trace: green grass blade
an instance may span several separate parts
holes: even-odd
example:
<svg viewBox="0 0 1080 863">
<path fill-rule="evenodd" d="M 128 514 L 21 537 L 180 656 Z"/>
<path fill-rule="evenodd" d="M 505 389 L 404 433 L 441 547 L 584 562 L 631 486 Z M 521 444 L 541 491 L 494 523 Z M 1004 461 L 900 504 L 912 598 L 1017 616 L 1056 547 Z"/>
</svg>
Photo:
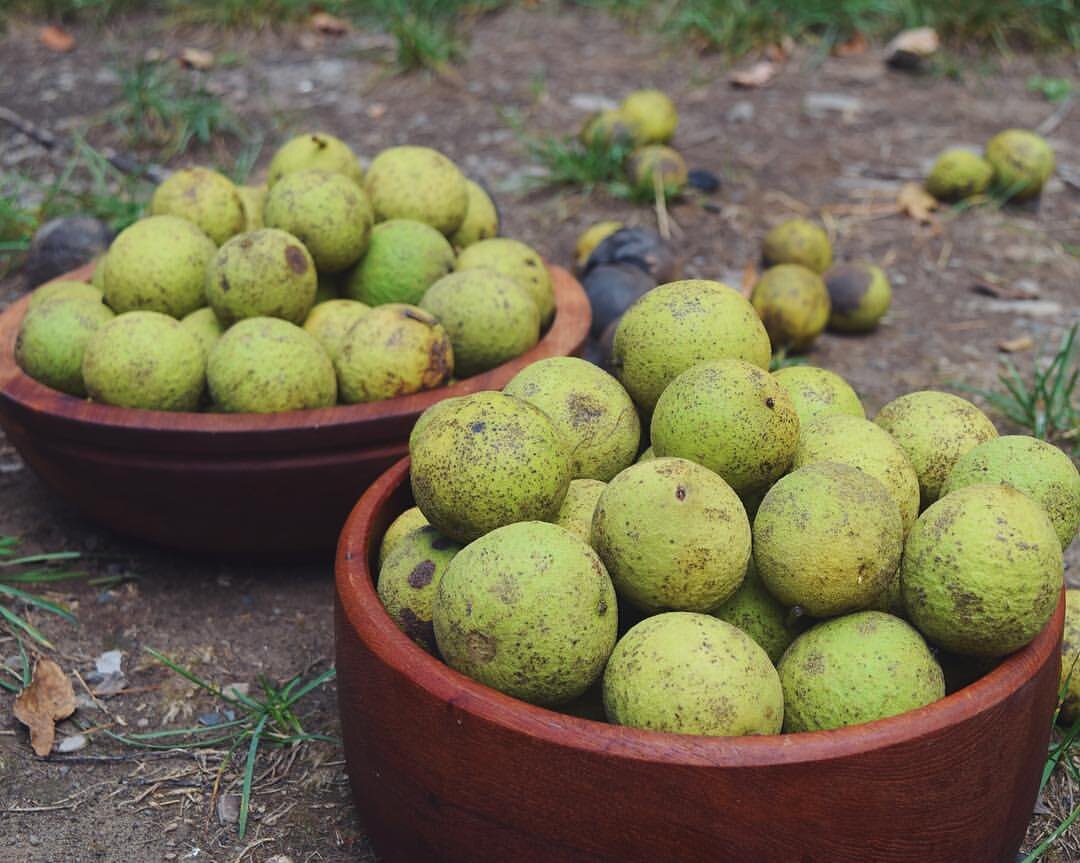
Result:
<svg viewBox="0 0 1080 863">
<path fill-rule="evenodd" d="M 1069 814 L 1042 843 L 1030 852 L 1027 856 L 1023 858 L 1022 863 L 1036 863 L 1049 848 L 1067 831 L 1080 815 L 1080 803 Z"/>
<path fill-rule="evenodd" d="M 7 621 L 10 625 L 24 632 L 32 639 L 43 646 L 49 649 L 54 649 L 54 645 L 35 627 L 26 620 L 15 614 L 3 605 L 0 605 L 0 617 Z"/>
<path fill-rule="evenodd" d="M 7 585 L 0 583 L 0 593 L 21 601 L 26 604 L 54 614 L 61 617 L 71 623 L 77 623 L 77 619 L 70 611 L 59 605 L 43 598 Z"/>
<path fill-rule="evenodd" d="M 242 840 L 245 836 L 250 807 L 251 790 L 258 749 L 262 734 L 269 717 L 263 714 L 252 733 L 246 757 L 242 788 L 238 827 L 238 838 Z"/>
<path fill-rule="evenodd" d="M 290 707 L 306 695 L 315 689 L 333 680 L 336 676 L 336 669 L 332 667 L 311 680 L 299 690 L 288 697 L 285 702 L 285 707 Z"/>
<path fill-rule="evenodd" d="M 237 700 L 223 693 L 218 686 L 202 679 L 193 672 L 181 666 L 163 654 L 151 647 L 143 648 L 160 662 L 196 686 L 235 706 L 239 704 Z"/>
</svg>

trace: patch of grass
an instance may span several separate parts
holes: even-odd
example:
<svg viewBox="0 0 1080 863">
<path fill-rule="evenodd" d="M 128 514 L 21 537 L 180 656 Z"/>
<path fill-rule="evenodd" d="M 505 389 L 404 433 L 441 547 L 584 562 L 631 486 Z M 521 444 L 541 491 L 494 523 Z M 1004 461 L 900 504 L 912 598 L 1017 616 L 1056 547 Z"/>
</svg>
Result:
<svg viewBox="0 0 1080 863">
<path fill-rule="evenodd" d="M 165 160 L 186 152 L 194 141 L 206 146 L 213 140 L 228 137 L 243 141 L 248 135 L 230 108 L 217 96 L 207 90 L 202 76 L 197 73 L 180 73 L 172 66 L 160 62 L 141 60 L 130 67 L 119 69 L 121 100 L 108 114 L 110 121 L 125 134 L 130 145 L 158 149 Z"/>
<path fill-rule="evenodd" d="M 258 681 L 260 693 L 249 695 L 233 689 L 227 690 L 203 678 L 156 650 L 145 648 L 152 657 L 223 704 L 232 717 L 212 725 L 124 735 L 101 729 L 110 737 L 128 745 L 147 749 L 208 748 L 227 747 L 227 753 L 220 766 L 214 793 L 215 800 L 221 778 L 232 763 L 234 756 L 242 755 L 240 807 L 238 825 L 239 838 L 244 839 L 249 815 L 255 767 L 261 747 L 275 748 L 294 747 L 313 740 L 339 744 L 336 738 L 320 733 L 306 731 L 296 711 L 298 702 L 313 691 L 335 679 L 335 669 L 331 668 L 305 680 L 306 673 L 297 674 L 281 685 L 275 685 L 263 676 Z"/>
<path fill-rule="evenodd" d="M 26 590 L 27 586 L 35 586 L 84 577 L 84 573 L 65 569 L 61 565 L 80 557 L 79 552 L 61 552 L 27 555 L 18 555 L 19 537 L 0 535 L 0 620 L 7 631 L 18 639 L 22 650 L 20 635 L 24 635 L 43 647 L 50 648 L 54 647 L 28 617 L 28 612 L 39 611 L 59 617 L 71 623 L 77 622 L 73 614 L 64 606 Z M 0 686 L 10 689 L 16 688 L 0 678 Z"/>
<path fill-rule="evenodd" d="M 777 371 L 783 368 L 806 365 L 807 361 L 806 357 L 795 355 L 789 355 L 786 348 L 781 347 L 775 352 L 770 359 L 769 370 L 771 372 Z"/>
<path fill-rule="evenodd" d="M 184 22 L 236 27 L 260 27 L 272 24 L 301 20 L 309 16 L 316 11 L 323 11 L 333 14 L 342 12 L 345 4 L 342 0 L 273 0 L 167 0 L 167 7 L 177 19 Z"/>
<path fill-rule="evenodd" d="M 989 390 L 956 383 L 957 388 L 978 395 L 1013 423 L 1037 438 L 1064 445 L 1069 444 L 1074 454 L 1080 453 L 1080 394 L 1076 391 L 1080 376 L 1079 345 L 1077 339 L 1080 324 L 1074 324 L 1063 337 L 1056 352 L 1045 365 L 1036 358 L 1030 379 L 1025 378 L 1011 361 L 1005 360 L 1005 372 L 998 375 L 1002 390 Z"/>
<path fill-rule="evenodd" d="M 1052 102 L 1062 102 L 1071 95 L 1073 89 L 1071 80 L 1064 78 L 1047 78 L 1035 75 L 1028 78 L 1026 84 L 1028 91 L 1042 95 L 1045 100 Z"/>
<path fill-rule="evenodd" d="M 521 138 L 531 158 L 546 169 L 547 174 L 543 179 L 543 184 L 549 186 L 571 185 L 589 192 L 598 186 L 609 186 L 613 184 L 629 185 L 624 165 L 633 147 L 632 143 L 622 137 L 608 140 L 596 137 L 587 144 L 574 137 L 539 137 L 523 134 Z"/>
</svg>

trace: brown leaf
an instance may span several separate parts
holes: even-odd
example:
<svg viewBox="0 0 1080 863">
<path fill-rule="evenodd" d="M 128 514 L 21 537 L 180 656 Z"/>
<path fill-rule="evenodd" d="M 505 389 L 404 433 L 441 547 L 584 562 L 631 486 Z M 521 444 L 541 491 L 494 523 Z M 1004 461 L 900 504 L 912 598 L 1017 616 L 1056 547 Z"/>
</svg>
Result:
<svg viewBox="0 0 1080 863">
<path fill-rule="evenodd" d="M 75 39 L 72 35 L 60 28 L 52 25 L 43 27 L 39 33 L 39 38 L 42 44 L 49 50 L 60 53 L 68 52 L 75 47 Z"/>
<path fill-rule="evenodd" d="M 370 119 L 377 120 L 386 114 L 387 106 L 383 103 L 378 102 L 369 105 L 365 112 Z"/>
<path fill-rule="evenodd" d="M 180 63 L 183 67 L 200 71 L 204 71 L 209 69 L 213 66 L 215 58 L 213 53 L 204 49 L 194 48 L 185 48 L 180 53 L 178 58 Z"/>
<path fill-rule="evenodd" d="M 939 205 L 937 200 L 918 182 L 908 182 L 901 189 L 897 198 L 897 205 L 902 212 L 924 224 L 930 224 L 936 221 L 933 212 Z"/>
<path fill-rule="evenodd" d="M 865 53 L 869 46 L 867 39 L 861 32 L 857 32 L 847 40 L 841 43 L 834 45 L 831 53 L 835 56 L 841 58 L 861 55 Z"/>
<path fill-rule="evenodd" d="M 752 259 L 745 266 L 743 271 L 740 289 L 740 293 L 745 297 L 749 298 L 758 279 L 758 271 L 755 263 Z"/>
<path fill-rule="evenodd" d="M 1014 353 L 1029 350 L 1034 347 L 1034 340 L 1029 336 L 1022 336 L 1015 338 L 1001 341 L 998 345 L 999 350 L 1006 353 Z"/>
<path fill-rule="evenodd" d="M 756 63 L 747 69 L 732 74 L 729 78 L 730 83 L 735 87 L 744 88 L 756 88 L 765 86 L 774 78 L 778 70 L 777 64 L 767 59 Z"/>
<path fill-rule="evenodd" d="M 310 24 L 313 29 L 322 34 L 338 36 L 343 35 L 349 31 L 349 23 L 343 19 L 324 12 L 317 12 L 310 18 Z"/>
<path fill-rule="evenodd" d="M 974 293 L 999 299 L 1020 300 L 1030 300 L 1039 298 L 1039 292 L 1019 285 L 1014 286 L 995 284 L 984 279 L 972 284 L 971 289 Z"/>
<path fill-rule="evenodd" d="M 35 666 L 31 682 L 15 699 L 13 712 L 16 718 L 29 728 L 31 745 L 37 756 L 45 757 L 51 752 L 55 736 L 54 722 L 67 718 L 75 711 L 76 703 L 72 684 L 58 664 L 49 659 L 40 659 Z"/>
</svg>

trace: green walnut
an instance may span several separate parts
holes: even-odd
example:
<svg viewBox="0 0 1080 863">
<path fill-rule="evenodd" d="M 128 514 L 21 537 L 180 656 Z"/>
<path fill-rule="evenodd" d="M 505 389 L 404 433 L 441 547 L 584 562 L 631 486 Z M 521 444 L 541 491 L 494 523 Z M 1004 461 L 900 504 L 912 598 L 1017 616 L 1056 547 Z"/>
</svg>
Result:
<svg viewBox="0 0 1080 863">
<path fill-rule="evenodd" d="M 435 388 L 446 382 L 454 370 L 454 355 L 450 340 L 444 328 L 433 315 L 421 308 L 404 304 L 388 304 L 370 309 L 349 328 L 334 359 L 342 401 L 349 404 L 362 403 L 397 397 Z"/>
<path fill-rule="evenodd" d="M 536 305 L 529 293 L 519 282 L 488 268 L 475 268 L 446 275 L 428 288 L 420 301 L 420 307 L 434 315 L 446 330 L 453 348 L 454 370 L 458 378 L 466 378 L 493 368 L 526 352 L 538 343 L 540 332 L 540 319 Z"/>
<path fill-rule="evenodd" d="M 453 162 L 437 150 L 419 146 L 398 146 L 381 151 L 372 162 L 363 181 L 377 220 L 408 219 L 427 223 L 447 236 L 453 235 L 460 227 L 466 216 L 469 202 L 469 196 L 465 177 Z"/>
<path fill-rule="evenodd" d="M 206 361 L 199 341 L 176 319 L 158 312 L 136 311 L 121 314 L 99 327 L 86 345 L 82 370 L 87 392 L 92 400 L 115 406 L 165 411 L 192 411 L 198 407 L 205 385 Z"/>
<path fill-rule="evenodd" d="M 994 171 L 992 165 L 981 156 L 968 150 L 960 148 L 953 148 L 945 151 L 938 156 L 926 180 L 926 190 L 936 198 L 943 201 L 956 201 L 981 194 L 989 187 Z"/>
<path fill-rule="evenodd" d="M 357 157 L 350 147 L 337 137 L 324 132 L 316 132 L 297 136 L 289 140 L 276 151 L 268 167 L 267 184 L 271 187 L 286 175 L 308 170 L 319 170 L 343 174 L 360 186 L 363 182 L 363 172 Z"/>
<path fill-rule="evenodd" d="M 673 138 L 677 129 L 679 120 L 677 109 L 671 99 L 664 92 L 654 89 L 647 89 L 631 92 L 625 98 L 618 109 L 632 131 L 635 142 L 642 144 L 665 144 Z"/>
<path fill-rule="evenodd" d="M 307 170 L 287 174 L 271 187 L 265 204 L 263 217 L 266 228 L 277 228 L 297 237 L 310 254 L 319 272 L 334 273 L 344 270 L 356 263 L 367 249 L 373 221 L 371 206 L 363 190 L 344 174 L 315 170 Z"/>
<path fill-rule="evenodd" d="M 1000 191 L 1010 199 L 1023 200 L 1037 196 L 1053 173 L 1055 165 L 1055 154 L 1045 139 L 1033 132 L 1021 129 L 1008 129 L 994 136 L 986 145 L 986 158 L 994 170 L 993 182 Z"/>
<path fill-rule="evenodd" d="M 477 242 L 463 249 L 456 262 L 456 269 L 460 271 L 480 267 L 492 269 L 517 281 L 528 290 L 537 306 L 540 316 L 541 326 L 546 327 L 555 315 L 555 300 L 550 274 L 542 259 L 536 251 L 522 242 L 507 238 L 494 238 Z"/>
<path fill-rule="evenodd" d="M 236 186 L 224 175 L 206 168 L 196 167 L 175 171 L 157 187 L 150 201 L 150 215 L 170 215 L 186 219 L 194 223 L 218 245 L 245 229 L 246 219 L 244 204 Z"/>
<path fill-rule="evenodd" d="M 336 402 L 337 386 L 332 362 L 314 336 L 294 324 L 278 318 L 254 317 L 242 320 L 230 327 L 212 350 L 207 363 L 207 380 L 214 405 L 221 411 L 265 413 L 328 407 Z"/>
<path fill-rule="evenodd" d="M 467 179 L 466 184 L 468 199 L 465 218 L 455 232 L 449 238 L 452 245 L 457 249 L 461 249 L 479 241 L 496 237 L 499 231 L 499 216 L 497 207 L 485 189 L 475 182 Z"/>
<path fill-rule="evenodd" d="M 362 303 L 345 299 L 332 299 L 315 305 L 303 323 L 303 328 L 316 337 L 332 360 L 339 356 L 349 331 L 359 318 L 369 311 L 370 307 Z"/>
<path fill-rule="evenodd" d="M 751 302 L 761 318 L 774 346 L 802 350 L 808 348 L 824 330 L 830 314 L 830 298 L 823 279 L 816 272 L 797 264 L 779 264 L 766 270 L 754 285 Z"/>
<path fill-rule="evenodd" d="M 828 270 L 832 262 L 832 247 L 827 235 L 823 229 L 815 223 L 805 219 L 796 218 L 785 221 L 775 227 L 766 235 L 763 245 L 763 258 L 767 266 L 774 266 L 780 264 L 798 264 L 820 274 Z"/>
<path fill-rule="evenodd" d="M 855 391 L 840 375 L 825 369 L 804 365 L 785 367 L 774 372 L 773 376 L 789 394 L 799 418 L 801 428 L 817 416 L 847 415 L 865 419 L 865 410 Z"/>
<path fill-rule="evenodd" d="M 833 267 L 825 273 L 824 278 L 831 305 L 827 326 L 832 330 L 840 332 L 868 332 L 876 327 L 891 305 L 892 291 L 886 275 L 880 268 L 869 264 L 852 264 Z"/>
<path fill-rule="evenodd" d="M 110 246 L 105 275 L 104 293 L 106 304 L 118 314 L 130 311 L 156 311 L 179 319 L 206 304 L 204 285 L 206 270 L 218 250 L 213 241 L 192 222 L 174 216 L 164 215 L 142 219 L 122 231 Z"/>
<path fill-rule="evenodd" d="M 646 191 L 654 189 L 658 179 L 660 185 L 667 194 L 677 194 L 686 184 L 688 177 L 688 168 L 682 156 L 673 148 L 658 144 L 651 144 L 639 148 L 630 155 L 628 166 L 628 172 L 635 187 Z"/>
<path fill-rule="evenodd" d="M 366 254 L 349 274 L 345 282 L 344 296 L 374 306 L 390 303 L 418 304 L 430 286 L 454 270 L 456 258 L 452 247 L 444 235 L 426 223 L 403 219 L 395 219 L 379 223 L 374 227 Z"/>
<path fill-rule="evenodd" d="M 215 313 L 225 326 L 248 317 L 275 317 L 302 325 L 313 305 L 317 286 L 317 280 L 314 260 L 302 243 L 294 236 L 282 230 L 265 228 L 260 230 L 238 235 L 221 246 L 206 272 L 206 298 Z"/>
<path fill-rule="evenodd" d="M 83 358 L 87 345 L 96 330 L 114 317 L 113 312 L 98 299 L 81 298 L 54 293 L 52 298 L 31 306 L 23 319 L 15 341 L 14 354 L 16 363 L 28 376 L 49 387 L 74 396 L 82 397 L 87 395 L 82 373 Z"/>
<path fill-rule="evenodd" d="M 225 327 L 212 308 L 205 307 L 192 312 L 180 320 L 182 326 L 195 336 L 203 351 L 204 357 L 208 357 L 211 351 L 225 331 Z"/>
<path fill-rule="evenodd" d="M 98 288 L 90 284 L 83 282 L 68 280 L 56 280 L 40 286 L 31 293 L 27 306 L 28 311 L 48 301 L 59 299 L 80 299 L 103 303 L 103 292 Z"/>
</svg>

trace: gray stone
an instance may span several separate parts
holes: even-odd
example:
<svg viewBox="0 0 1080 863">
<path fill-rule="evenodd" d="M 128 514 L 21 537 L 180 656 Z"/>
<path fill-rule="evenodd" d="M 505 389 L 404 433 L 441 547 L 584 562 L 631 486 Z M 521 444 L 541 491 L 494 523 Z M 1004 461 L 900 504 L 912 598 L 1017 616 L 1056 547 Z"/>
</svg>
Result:
<svg viewBox="0 0 1080 863">
<path fill-rule="evenodd" d="M 104 223 L 94 218 L 85 216 L 74 216 L 54 219 L 41 226 L 32 239 L 24 269 L 24 277 L 28 289 L 61 275 L 88 262 L 106 250 L 112 238 L 112 232 Z"/>
</svg>

